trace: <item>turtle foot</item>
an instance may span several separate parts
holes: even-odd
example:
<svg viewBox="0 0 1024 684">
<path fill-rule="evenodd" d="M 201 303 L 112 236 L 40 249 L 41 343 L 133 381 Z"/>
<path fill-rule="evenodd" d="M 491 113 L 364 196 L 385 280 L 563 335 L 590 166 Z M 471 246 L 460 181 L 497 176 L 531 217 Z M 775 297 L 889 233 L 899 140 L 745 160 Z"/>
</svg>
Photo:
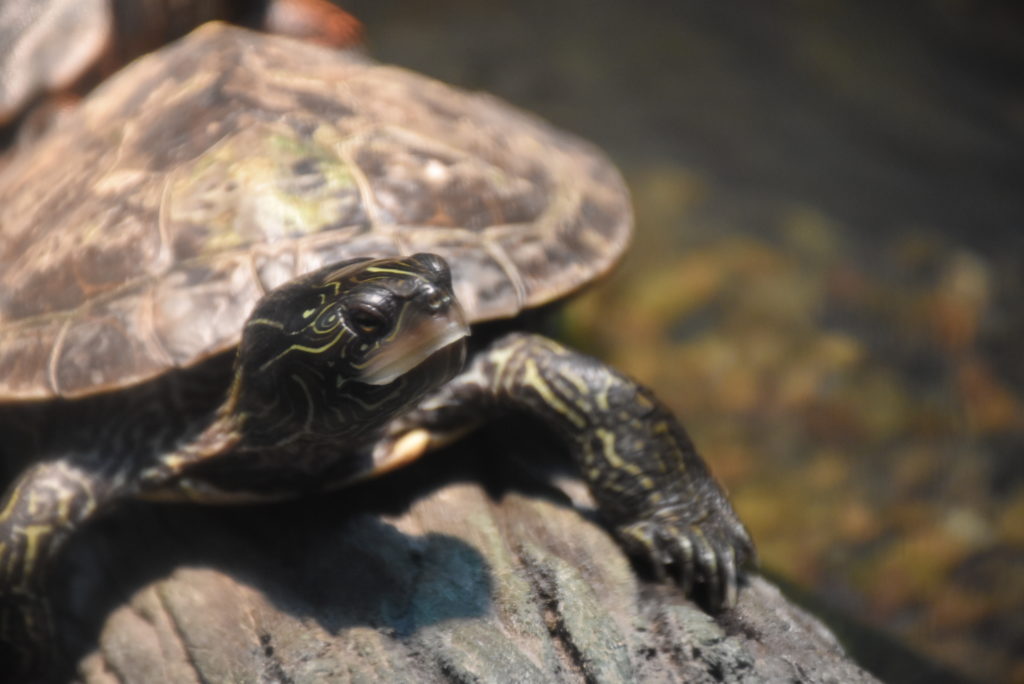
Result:
<svg viewBox="0 0 1024 684">
<path fill-rule="evenodd" d="M 735 607 L 741 570 L 755 559 L 754 547 L 750 537 L 743 525 L 731 515 L 708 515 L 694 522 L 691 511 L 685 507 L 667 507 L 659 510 L 646 519 L 617 526 L 616 531 L 627 551 L 648 561 L 659 580 L 673 579 L 687 596 L 695 599 L 711 612 L 717 612 Z"/>
</svg>

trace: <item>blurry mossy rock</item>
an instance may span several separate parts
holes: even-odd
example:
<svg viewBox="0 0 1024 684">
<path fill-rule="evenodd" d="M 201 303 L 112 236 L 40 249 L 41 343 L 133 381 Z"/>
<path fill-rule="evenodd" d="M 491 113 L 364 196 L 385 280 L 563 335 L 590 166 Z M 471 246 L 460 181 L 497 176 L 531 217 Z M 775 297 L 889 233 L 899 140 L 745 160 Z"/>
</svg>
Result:
<svg viewBox="0 0 1024 684">
<path fill-rule="evenodd" d="M 875 680 L 851 661 L 824 625 L 788 602 L 776 588 L 760 577 L 750 576 L 735 610 L 712 618 L 673 587 L 645 580 L 591 513 L 579 483 L 567 476 L 556 478 L 559 488 L 527 475 L 493 440 L 475 439 L 463 446 L 433 455 L 403 472 L 336 495 L 276 505 L 217 508 L 132 503 L 93 525 L 75 539 L 55 578 L 65 612 L 58 616 L 62 637 L 81 682 L 596 682 L 866 682 Z M 451 463 L 469 464 L 453 476 Z M 487 472 L 499 460 L 505 473 Z"/>
</svg>

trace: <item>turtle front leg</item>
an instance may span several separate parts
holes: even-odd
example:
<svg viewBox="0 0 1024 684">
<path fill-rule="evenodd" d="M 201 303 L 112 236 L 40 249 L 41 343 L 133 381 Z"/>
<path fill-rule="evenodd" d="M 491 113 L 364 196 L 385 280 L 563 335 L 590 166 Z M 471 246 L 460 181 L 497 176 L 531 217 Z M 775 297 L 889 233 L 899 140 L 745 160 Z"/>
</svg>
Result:
<svg viewBox="0 0 1024 684">
<path fill-rule="evenodd" d="M 101 485 L 94 477 L 66 462 L 59 460 L 35 464 L 16 480 L 0 502 L 0 671 L 37 672 L 48 668 L 58 654 L 50 605 L 46 595 L 46 582 L 52 562 L 71 533 L 96 510 L 101 491 L 110 485 Z"/>
<path fill-rule="evenodd" d="M 595 359 L 573 351 L 541 336 L 515 333 L 502 338 L 474 358 L 464 372 L 394 425 L 393 438 L 381 447 L 398 453 L 413 448 L 429 448 L 447 443 L 490 414 L 510 410 L 525 411 L 541 418 L 565 439 L 602 512 L 613 525 L 620 540 L 629 551 L 647 557 L 660 578 L 671 575 L 688 595 L 699 594 L 712 612 L 735 605 L 739 570 L 755 556 L 749 535 L 676 418 L 650 391 Z"/>
</svg>

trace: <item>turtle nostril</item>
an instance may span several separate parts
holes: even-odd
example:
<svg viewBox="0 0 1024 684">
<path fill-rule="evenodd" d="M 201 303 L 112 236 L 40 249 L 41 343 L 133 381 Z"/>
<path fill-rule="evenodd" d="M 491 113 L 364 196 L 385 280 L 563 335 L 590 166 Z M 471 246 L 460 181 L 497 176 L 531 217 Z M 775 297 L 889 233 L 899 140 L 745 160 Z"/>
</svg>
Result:
<svg viewBox="0 0 1024 684">
<path fill-rule="evenodd" d="M 426 300 L 426 305 L 429 311 L 436 313 L 449 306 L 451 302 L 451 298 L 442 291 L 432 288 L 428 294 Z"/>
</svg>

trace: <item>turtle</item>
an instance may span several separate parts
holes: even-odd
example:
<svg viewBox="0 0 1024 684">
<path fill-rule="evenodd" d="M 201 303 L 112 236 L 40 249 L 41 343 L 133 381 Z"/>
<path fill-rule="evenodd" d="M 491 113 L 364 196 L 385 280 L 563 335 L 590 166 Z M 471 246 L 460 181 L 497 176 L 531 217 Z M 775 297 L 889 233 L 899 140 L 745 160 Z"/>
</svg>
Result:
<svg viewBox="0 0 1024 684">
<path fill-rule="evenodd" d="M 0 172 L 0 459 L 8 486 L 0 505 L 0 640 L 14 664 L 26 671 L 57 655 L 46 579 L 67 538 L 86 522 L 127 498 L 213 503 L 277 500 L 353 484 L 403 465 L 505 412 L 529 413 L 557 434 L 595 498 L 599 511 L 624 548 L 714 612 L 731 607 L 755 552 L 750 536 L 677 418 L 645 387 L 598 360 L 516 325 L 522 314 L 561 300 L 612 269 L 629 242 L 633 226 L 629 192 L 617 169 L 599 149 L 487 94 L 466 92 L 362 55 L 212 22 L 131 65 L 95 90 L 76 113 Z M 468 337 L 490 321 L 506 321 L 497 335 Z"/>
</svg>

